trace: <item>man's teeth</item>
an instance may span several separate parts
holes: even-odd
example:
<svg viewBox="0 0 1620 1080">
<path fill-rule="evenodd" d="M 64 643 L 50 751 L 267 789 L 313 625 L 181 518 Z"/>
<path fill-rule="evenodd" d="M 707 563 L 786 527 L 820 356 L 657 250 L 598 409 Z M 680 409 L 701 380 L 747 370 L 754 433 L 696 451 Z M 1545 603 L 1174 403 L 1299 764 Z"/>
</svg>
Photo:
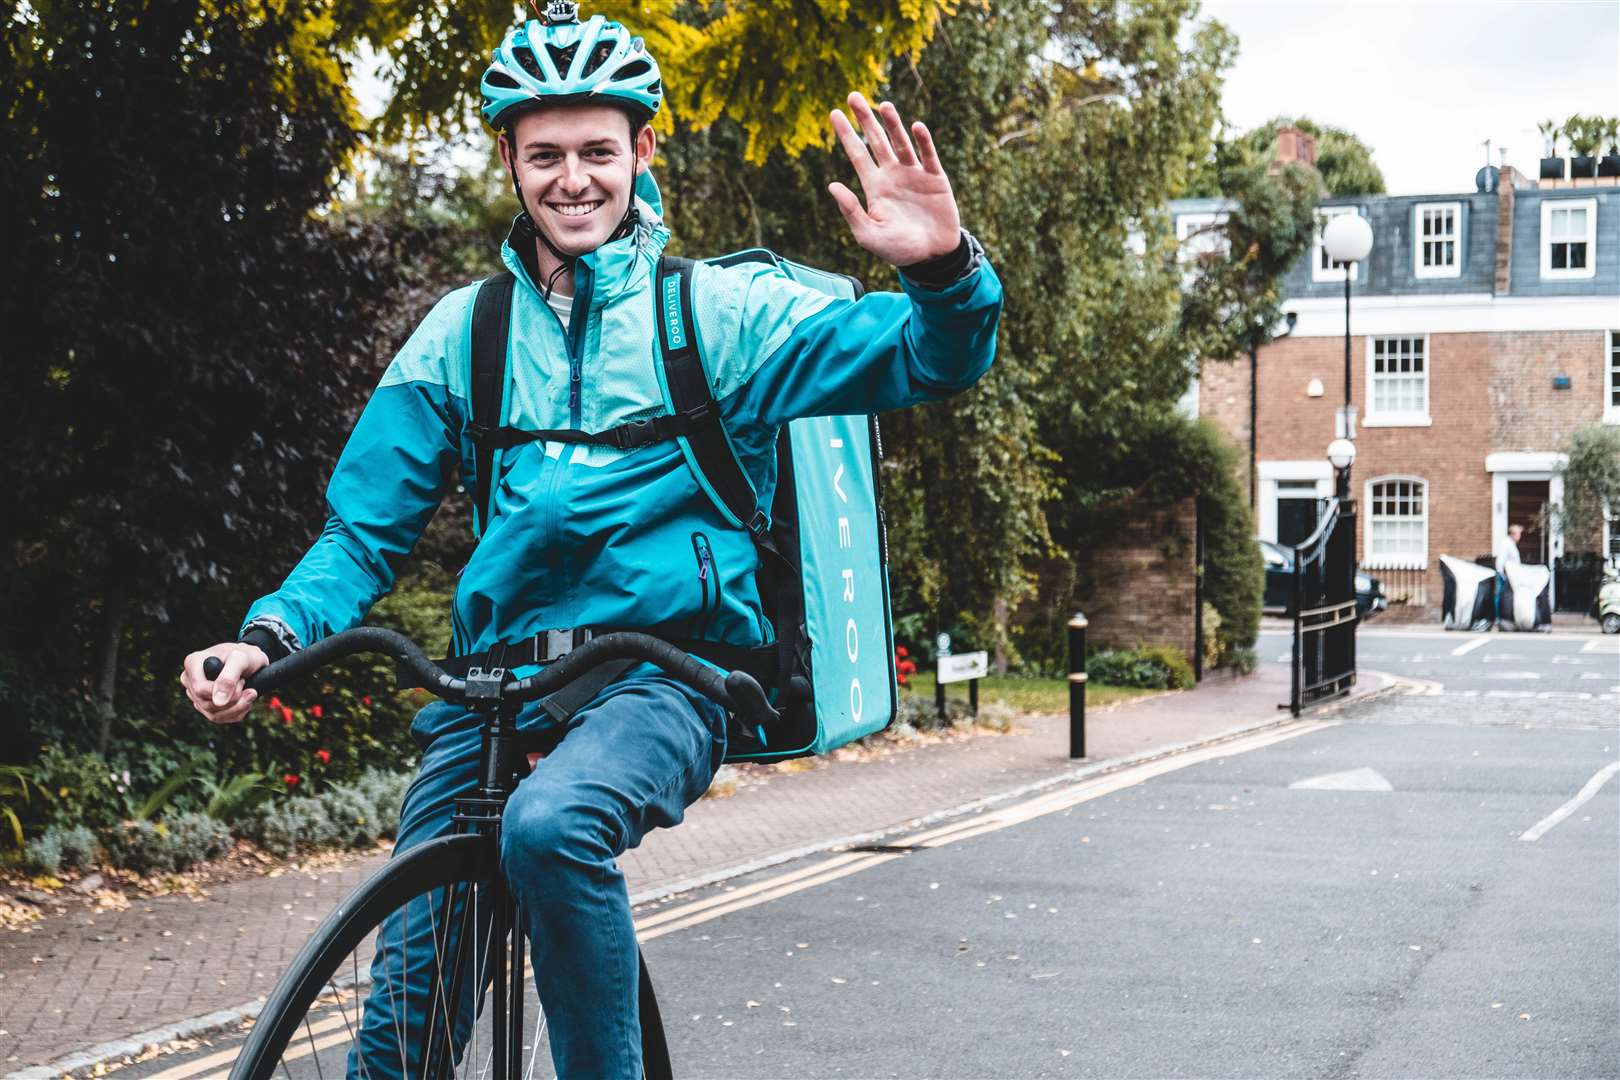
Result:
<svg viewBox="0 0 1620 1080">
<path fill-rule="evenodd" d="M 551 204 L 556 211 L 564 216 L 582 216 L 593 211 L 602 205 L 602 200 L 592 202 L 572 204 Z"/>
</svg>

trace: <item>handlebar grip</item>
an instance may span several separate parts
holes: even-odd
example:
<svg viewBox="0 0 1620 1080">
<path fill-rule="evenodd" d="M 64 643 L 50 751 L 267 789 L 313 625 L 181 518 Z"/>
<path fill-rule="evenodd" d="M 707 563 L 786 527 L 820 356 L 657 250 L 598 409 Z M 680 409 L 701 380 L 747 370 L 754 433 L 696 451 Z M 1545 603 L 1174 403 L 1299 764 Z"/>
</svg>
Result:
<svg viewBox="0 0 1620 1080">
<path fill-rule="evenodd" d="M 205 659 L 203 666 L 203 672 L 206 678 L 210 681 L 216 680 L 223 670 L 223 662 L 219 657 L 211 656 Z"/>
</svg>

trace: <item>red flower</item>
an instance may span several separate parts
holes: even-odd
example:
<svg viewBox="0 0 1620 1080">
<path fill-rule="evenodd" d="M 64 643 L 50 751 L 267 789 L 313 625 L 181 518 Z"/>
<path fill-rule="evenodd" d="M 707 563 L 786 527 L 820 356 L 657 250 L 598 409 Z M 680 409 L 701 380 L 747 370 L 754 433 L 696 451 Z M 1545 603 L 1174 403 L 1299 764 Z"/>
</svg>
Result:
<svg viewBox="0 0 1620 1080">
<path fill-rule="evenodd" d="M 282 708 L 282 704 L 278 696 L 272 696 L 267 703 L 272 710 L 279 710 Z"/>
<path fill-rule="evenodd" d="M 907 649 L 903 646 L 897 646 L 895 650 L 896 656 L 900 658 L 906 658 L 909 654 Z"/>
<path fill-rule="evenodd" d="M 289 726 L 293 724 L 294 719 L 294 715 L 291 709 L 285 706 L 280 706 L 280 713 L 284 724 Z"/>
<path fill-rule="evenodd" d="M 897 681 L 900 686 L 904 686 L 908 685 L 907 676 L 903 673 L 897 674 Z"/>
<path fill-rule="evenodd" d="M 369 708 L 373 705 L 372 698 L 368 695 L 362 697 L 362 703 L 365 707 Z"/>
<path fill-rule="evenodd" d="M 283 774 L 282 780 L 285 784 L 290 787 L 298 786 L 300 778 L 297 774 Z"/>
<path fill-rule="evenodd" d="M 311 708 L 311 713 L 315 719 L 320 719 L 323 717 L 323 709 L 321 705 L 317 704 Z"/>
<path fill-rule="evenodd" d="M 900 662 L 897 667 L 899 672 L 903 675 L 908 675 L 916 671 L 916 664 L 908 659 Z"/>
<path fill-rule="evenodd" d="M 329 762 L 332 756 L 329 750 L 323 749 L 316 750 L 316 757 L 324 764 Z"/>
</svg>

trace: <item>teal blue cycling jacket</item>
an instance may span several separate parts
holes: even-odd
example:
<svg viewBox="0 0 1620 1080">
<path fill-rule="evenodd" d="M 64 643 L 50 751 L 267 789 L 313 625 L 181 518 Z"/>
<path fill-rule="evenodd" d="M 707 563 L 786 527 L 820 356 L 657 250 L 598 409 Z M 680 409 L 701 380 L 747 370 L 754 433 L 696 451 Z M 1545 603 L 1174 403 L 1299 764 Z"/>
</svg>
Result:
<svg viewBox="0 0 1620 1080">
<path fill-rule="evenodd" d="M 536 442 L 497 452 L 491 521 L 459 580 L 452 611 L 454 648 L 466 654 L 551 629 L 659 627 L 693 637 L 755 647 L 775 639 L 755 588 L 756 551 L 747 532 L 725 523 L 673 442 L 632 449 Z M 965 277 L 935 292 L 900 277 L 901 292 L 877 292 L 849 302 L 803 286 L 766 264 L 698 265 L 692 291 L 701 355 L 729 434 L 767 513 L 776 487 L 776 437 L 781 425 L 799 417 L 882 412 L 946 397 L 977 382 L 993 361 L 1002 290 L 989 264 L 980 256 Z M 441 298 L 392 361 L 348 440 L 327 489 L 328 519 L 320 536 L 278 589 L 252 605 L 243 628 L 268 629 L 289 651 L 357 624 L 384 593 L 448 489 L 461 482 L 474 491 L 474 446 L 469 437 L 470 315 L 478 284 Z M 502 258 L 515 277 L 504 423 L 515 428 L 598 430 L 669 411 L 655 337 L 654 276 L 669 235 L 650 206 L 638 202 L 641 221 L 631 234 L 580 258 L 568 333 L 507 241 Z"/>
</svg>

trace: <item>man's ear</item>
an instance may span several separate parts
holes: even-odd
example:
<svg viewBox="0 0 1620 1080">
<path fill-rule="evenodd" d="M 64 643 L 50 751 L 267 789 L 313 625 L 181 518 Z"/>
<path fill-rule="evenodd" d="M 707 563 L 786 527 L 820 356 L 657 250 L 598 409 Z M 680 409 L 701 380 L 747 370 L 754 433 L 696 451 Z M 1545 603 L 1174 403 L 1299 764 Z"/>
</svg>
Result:
<svg viewBox="0 0 1620 1080">
<path fill-rule="evenodd" d="M 643 124 L 636 136 L 635 145 L 635 173 L 640 173 L 649 169 L 656 150 L 656 135 L 650 124 Z"/>
<path fill-rule="evenodd" d="M 504 167 L 510 172 L 512 168 L 512 145 L 508 133 L 503 131 L 498 136 L 497 143 L 499 155 Z"/>
</svg>

